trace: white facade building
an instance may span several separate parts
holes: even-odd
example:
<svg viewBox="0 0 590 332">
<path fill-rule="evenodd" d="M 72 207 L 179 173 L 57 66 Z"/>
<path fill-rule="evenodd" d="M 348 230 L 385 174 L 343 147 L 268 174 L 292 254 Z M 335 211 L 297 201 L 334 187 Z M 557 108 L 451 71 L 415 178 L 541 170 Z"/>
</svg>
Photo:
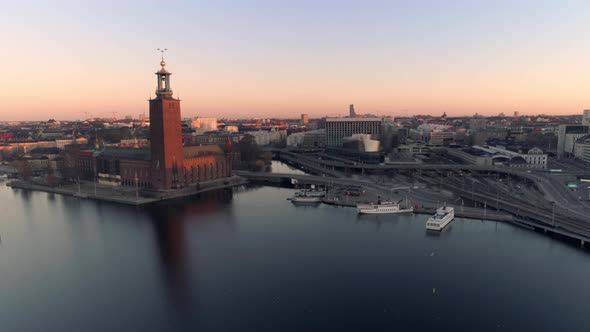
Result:
<svg viewBox="0 0 590 332">
<path fill-rule="evenodd" d="M 261 130 L 247 133 L 254 137 L 256 142 L 260 146 L 266 146 L 280 142 L 282 139 L 286 139 L 287 135 L 287 130 L 278 130 L 274 128 L 269 131 L 265 131 Z"/>
<path fill-rule="evenodd" d="M 198 117 L 200 118 L 193 119 L 190 124 L 190 126 L 200 132 L 213 131 L 217 130 L 218 129 L 217 120 L 216 118 L 204 118 Z"/>
<path fill-rule="evenodd" d="M 588 134 L 590 128 L 587 126 L 577 124 L 573 125 L 563 124 L 558 126 L 558 135 L 557 154 L 559 158 L 569 155 L 574 154 L 574 148 L 576 140 Z"/>
<path fill-rule="evenodd" d="M 344 136 L 345 137 L 350 137 L 355 134 L 367 134 L 374 135 L 376 139 L 381 134 L 381 126 L 384 121 L 380 118 L 355 118 L 326 118 L 326 144 L 329 146 L 335 146 L 339 147 L 342 146 Z"/>
<path fill-rule="evenodd" d="M 326 133 L 325 129 L 321 129 L 319 130 L 315 130 L 295 133 L 287 136 L 286 141 L 286 145 L 292 147 L 310 147 L 308 148 L 317 147 L 325 147 Z"/>
<path fill-rule="evenodd" d="M 506 157 L 509 161 L 509 165 L 515 167 L 540 168 L 546 168 L 548 159 L 547 155 L 540 149 L 535 147 L 529 150 L 525 153 L 509 150 L 499 146 L 472 146 L 476 149 L 481 150 L 489 154 L 493 160 L 499 157 Z M 521 163 L 518 163 L 519 160 L 525 161 Z"/>
</svg>

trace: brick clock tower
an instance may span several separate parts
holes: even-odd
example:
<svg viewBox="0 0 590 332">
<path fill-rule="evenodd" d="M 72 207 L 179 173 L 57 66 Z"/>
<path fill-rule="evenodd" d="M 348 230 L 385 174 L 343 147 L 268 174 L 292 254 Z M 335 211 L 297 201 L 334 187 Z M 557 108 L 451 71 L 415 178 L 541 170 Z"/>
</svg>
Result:
<svg viewBox="0 0 590 332">
<path fill-rule="evenodd" d="M 151 166 L 152 186 L 156 189 L 167 189 L 178 188 L 183 186 L 182 180 L 184 176 L 182 135 L 180 105 L 180 100 L 173 98 L 173 93 L 170 86 L 170 79 L 171 73 L 167 71 L 165 67 L 166 64 L 162 56 L 161 69 L 156 73 L 157 79 L 156 97 L 149 101 L 150 125 L 151 161 Z"/>
</svg>

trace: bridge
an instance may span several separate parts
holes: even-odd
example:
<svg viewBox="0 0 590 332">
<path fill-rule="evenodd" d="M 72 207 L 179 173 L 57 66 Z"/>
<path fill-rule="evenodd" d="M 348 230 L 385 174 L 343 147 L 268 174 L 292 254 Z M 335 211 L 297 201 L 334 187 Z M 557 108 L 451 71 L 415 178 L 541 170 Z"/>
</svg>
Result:
<svg viewBox="0 0 590 332">
<path fill-rule="evenodd" d="M 235 170 L 234 174 L 254 181 L 274 183 L 289 183 L 290 185 L 292 179 L 296 180 L 302 183 L 308 184 L 329 185 L 335 184 L 342 185 L 350 184 L 350 179 L 341 179 L 333 177 L 301 174 L 281 173 L 257 172 Z"/>
<path fill-rule="evenodd" d="M 439 172 L 443 171 L 464 172 L 501 173 L 524 177 L 528 178 L 532 181 L 537 178 L 531 175 L 532 170 L 495 166 L 483 166 L 464 164 L 422 164 L 418 163 L 414 164 L 369 164 L 353 162 L 354 161 L 347 162 L 335 160 L 329 160 L 316 158 L 284 150 L 275 150 L 274 152 L 278 159 L 297 164 L 320 173 L 333 175 L 339 170 L 354 170 L 362 172 L 369 171 L 387 171 L 402 170 L 413 171 L 434 171 Z"/>
</svg>

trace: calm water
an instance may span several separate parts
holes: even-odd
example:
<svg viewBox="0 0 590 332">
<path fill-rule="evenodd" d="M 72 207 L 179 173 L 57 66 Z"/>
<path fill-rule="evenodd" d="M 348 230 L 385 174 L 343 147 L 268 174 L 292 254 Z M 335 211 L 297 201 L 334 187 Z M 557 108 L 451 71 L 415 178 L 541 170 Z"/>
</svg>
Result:
<svg viewBox="0 0 590 332">
<path fill-rule="evenodd" d="M 101 203 L 49 194 L 14 191 L 0 184 L 0 331 L 273 331 L 416 330 L 523 331 L 587 331 L 590 324 L 587 306 L 590 295 L 590 257 L 588 253 L 530 231 L 495 222 L 457 219 L 439 236 L 426 234 L 424 227 L 425 216 L 358 217 L 353 209 L 328 206 L 296 207 L 286 200 L 293 190 L 268 187 L 261 187 L 235 193 L 223 191 L 196 199 L 144 209 Z"/>
</svg>

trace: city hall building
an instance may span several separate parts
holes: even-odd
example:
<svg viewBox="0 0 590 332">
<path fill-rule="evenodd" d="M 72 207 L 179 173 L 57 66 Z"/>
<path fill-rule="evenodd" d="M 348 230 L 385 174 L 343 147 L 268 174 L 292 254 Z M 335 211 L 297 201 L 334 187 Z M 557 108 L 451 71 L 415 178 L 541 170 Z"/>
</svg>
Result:
<svg viewBox="0 0 590 332">
<path fill-rule="evenodd" d="M 157 78 L 157 87 L 155 97 L 149 101 L 150 123 L 150 144 L 143 148 L 111 147 L 100 150 L 89 150 L 80 152 L 78 160 L 78 166 L 82 176 L 87 179 L 95 179 L 100 182 L 113 185 L 134 186 L 161 190 L 176 189 L 206 181 L 229 177 L 232 173 L 231 140 L 227 140 L 223 148 L 216 144 L 191 146 L 183 146 L 180 99 L 174 99 L 170 84 L 171 73 L 166 70 L 164 59 L 160 62 L 161 68 L 156 74 Z"/>
</svg>

